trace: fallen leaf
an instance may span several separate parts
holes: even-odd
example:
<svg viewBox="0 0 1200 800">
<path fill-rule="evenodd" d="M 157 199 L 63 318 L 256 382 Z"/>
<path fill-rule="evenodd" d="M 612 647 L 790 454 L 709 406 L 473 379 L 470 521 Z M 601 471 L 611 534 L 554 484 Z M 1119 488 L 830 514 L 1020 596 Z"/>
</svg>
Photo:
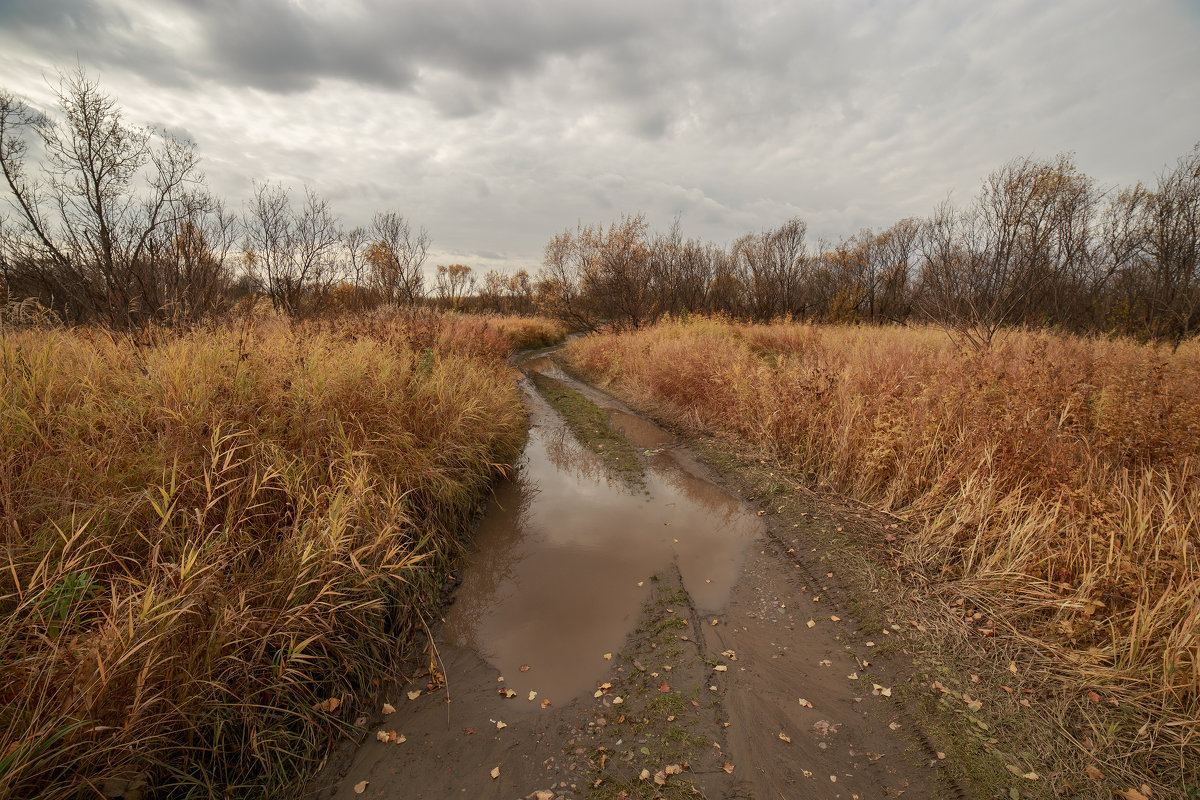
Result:
<svg viewBox="0 0 1200 800">
<path fill-rule="evenodd" d="M 894 731 L 897 730 L 902 726 L 900 724 L 895 722 L 890 722 L 888 728 Z"/>
<path fill-rule="evenodd" d="M 1137 789 L 1131 789 L 1125 790 L 1117 790 L 1117 794 L 1125 798 L 1125 800 L 1149 800 L 1149 795 L 1145 794 Z"/>
<path fill-rule="evenodd" d="M 876 644 L 872 641 L 867 641 L 864 646 L 870 647 L 874 647 Z"/>
<path fill-rule="evenodd" d="M 475 733 L 474 728 L 466 727 L 461 729 L 464 735 L 472 735 Z"/>
<path fill-rule="evenodd" d="M 667 693 L 671 691 L 669 684 L 665 681 L 659 685 L 658 691 L 662 693 Z"/>
<path fill-rule="evenodd" d="M 784 732 L 778 732 L 778 738 L 786 743 L 791 743 L 792 741 L 790 737 Z"/>
<path fill-rule="evenodd" d="M 664 770 L 667 775 L 677 775 L 682 773 L 682 767 L 678 764 L 671 764 L 666 766 Z"/>
<path fill-rule="evenodd" d="M 735 770 L 735 766 L 729 762 L 724 762 L 722 769 L 728 774 L 732 774 Z"/>
<path fill-rule="evenodd" d="M 798 698 L 798 701 L 801 706 L 809 708 L 813 708 L 813 704 L 804 698 Z"/>
<path fill-rule="evenodd" d="M 816 624 L 814 620 L 810 619 L 806 624 L 808 628 L 814 628 Z"/>
<path fill-rule="evenodd" d="M 388 715 L 395 712 L 395 708 L 389 703 L 384 703 L 381 710 L 383 715 Z"/>
<path fill-rule="evenodd" d="M 531 665 L 525 664 L 527 665 L 522 665 L 519 667 L 519 671 L 523 672 L 527 672 L 531 669 Z"/>
<path fill-rule="evenodd" d="M 1018 670 L 1017 666 L 1015 662 L 1010 662 L 1008 669 L 1013 675 L 1017 674 Z"/>
<path fill-rule="evenodd" d="M 502 721 L 497 721 L 496 726 L 498 730 L 503 729 L 507 727 L 507 724 Z"/>
<path fill-rule="evenodd" d="M 873 694 L 878 694 L 887 697 L 891 696 L 891 687 L 885 687 L 874 682 L 873 687 Z"/>
<path fill-rule="evenodd" d="M 853 680 L 859 680 L 859 676 L 856 671 L 847 676 L 848 679 Z"/>
<path fill-rule="evenodd" d="M 1096 767 L 1092 765 L 1087 765 L 1085 768 L 1085 772 L 1088 778 L 1095 780 L 1100 780 L 1104 778 L 1104 773 Z"/>
<path fill-rule="evenodd" d="M 498 690 L 498 694 L 508 699 L 513 698 L 517 696 L 517 691 L 507 688 L 503 688 Z"/>
<path fill-rule="evenodd" d="M 828 667 L 832 666 L 832 660 L 825 659 L 821 661 L 820 660 L 819 665 L 824 667 Z"/>
<path fill-rule="evenodd" d="M 723 665 L 718 665 L 714 667 L 714 671 L 719 672 L 726 672 L 727 670 L 727 666 Z"/>
<path fill-rule="evenodd" d="M 650 778 L 651 774 L 648 769 L 642 769 L 639 775 L 639 780 L 645 781 Z"/>
<path fill-rule="evenodd" d="M 840 617 L 834 615 L 830 615 L 830 620 L 834 622 L 838 622 L 840 621 Z"/>
<path fill-rule="evenodd" d="M 353 790 L 356 794 L 363 794 L 368 786 L 369 781 L 362 781 L 354 785 Z"/>
<path fill-rule="evenodd" d="M 826 720 L 819 720 L 813 724 L 813 730 L 819 735 L 823 737 L 836 734 L 839 728 L 842 727 L 842 723 L 831 723 Z"/>
<path fill-rule="evenodd" d="M 613 698 L 613 704 L 616 705 L 623 704 L 624 700 L 619 696 L 617 696 Z"/>
<path fill-rule="evenodd" d="M 417 699 L 422 693 L 422 691 L 418 689 L 419 690 L 415 690 L 407 692 L 407 696 L 410 701 Z"/>
<path fill-rule="evenodd" d="M 500 767 L 496 766 L 490 771 L 490 775 L 492 779 L 498 779 L 500 772 Z"/>
<path fill-rule="evenodd" d="M 532 701 L 536 699 L 537 695 L 536 691 L 531 690 L 528 695 L 528 700 Z"/>
<path fill-rule="evenodd" d="M 551 706 L 551 702 L 547 699 L 543 699 L 540 705 L 541 709 L 545 709 Z"/>
<path fill-rule="evenodd" d="M 376 736 L 377 740 L 381 742 L 386 743 L 390 741 L 390 736 L 388 732 L 380 730 L 381 731 L 377 731 Z"/>
<path fill-rule="evenodd" d="M 666 774 L 662 771 L 658 771 L 653 777 L 654 783 L 660 786 L 665 785 L 666 781 Z"/>
<path fill-rule="evenodd" d="M 944 752 L 938 751 L 937 750 L 936 755 L 939 760 L 943 760 L 946 758 L 946 754 Z"/>
<path fill-rule="evenodd" d="M 611 652 L 603 654 L 603 658 L 606 660 L 611 660 L 613 656 Z"/>
<path fill-rule="evenodd" d="M 1090 701 L 1094 703 L 1099 703 L 1101 699 L 1100 695 L 1094 691 L 1089 691 L 1087 695 Z"/>
</svg>

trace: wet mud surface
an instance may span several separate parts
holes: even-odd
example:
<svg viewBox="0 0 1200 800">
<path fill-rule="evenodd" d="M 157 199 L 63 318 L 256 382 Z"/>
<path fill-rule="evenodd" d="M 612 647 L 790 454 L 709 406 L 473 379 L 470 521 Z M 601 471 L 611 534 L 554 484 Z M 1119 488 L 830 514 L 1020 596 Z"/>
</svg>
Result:
<svg viewBox="0 0 1200 800">
<path fill-rule="evenodd" d="M 528 388 L 532 428 L 517 474 L 498 489 L 436 639 L 440 673 L 398 689 L 393 712 L 374 721 L 370 736 L 338 772 L 319 781 L 318 796 L 344 798 L 574 798 L 578 797 L 839 798 L 948 796 L 929 760 L 931 746 L 914 736 L 901 709 L 886 693 L 887 658 L 875 658 L 877 642 L 891 633 L 858 630 L 837 601 L 836 581 L 817 560 L 813 530 L 780 521 L 743 501 L 674 437 L 609 397 L 568 377 L 545 357 L 523 365 L 569 385 L 605 411 L 611 424 L 637 448 L 646 468 L 644 486 L 634 486 L 606 473 L 602 459 L 576 442 L 554 409 Z"/>
</svg>

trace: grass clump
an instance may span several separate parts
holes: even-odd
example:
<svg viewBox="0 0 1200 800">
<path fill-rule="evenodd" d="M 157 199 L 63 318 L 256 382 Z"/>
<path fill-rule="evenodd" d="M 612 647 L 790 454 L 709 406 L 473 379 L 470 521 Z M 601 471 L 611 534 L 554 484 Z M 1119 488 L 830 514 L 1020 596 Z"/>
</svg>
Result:
<svg viewBox="0 0 1200 800">
<path fill-rule="evenodd" d="M 375 317 L 351 325 L 324 323 L 293 327 L 272 318 L 187 333 L 125 337 L 94 329 L 0 332 L 0 797 L 76 797 L 138 789 L 159 797 L 294 796 L 330 740 L 369 706 L 425 617 L 436 608 L 445 573 L 464 544 L 463 534 L 493 479 L 517 454 L 525 429 L 520 395 L 499 340 L 464 346 L 456 321 Z"/>
<path fill-rule="evenodd" d="M 716 319 L 696 319 L 576 340 L 565 351 L 575 368 L 670 421 L 750 446 L 817 484 L 908 518 L 914 532 L 903 540 L 902 564 L 928 590 L 977 610 L 979 635 L 1010 636 L 1035 655 L 1020 667 L 1054 675 L 1074 711 L 1054 723 L 1068 737 L 1091 745 L 1087 757 L 1107 772 L 1170 787 L 1186 772 L 1195 784 L 1200 756 L 1200 398 L 1200 345 L 1191 341 L 1174 350 L 1126 341 L 1016 332 L 988 351 L 959 352 L 938 329 L 858 328 L 801 324 L 744 325 Z"/>
</svg>

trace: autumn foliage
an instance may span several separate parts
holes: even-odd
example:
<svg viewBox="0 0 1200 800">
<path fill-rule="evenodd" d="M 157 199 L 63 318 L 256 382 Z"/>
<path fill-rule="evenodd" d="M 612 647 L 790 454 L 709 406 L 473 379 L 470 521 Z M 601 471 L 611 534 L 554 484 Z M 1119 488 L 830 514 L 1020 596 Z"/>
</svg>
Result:
<svg viewBox="0 0 1200 800">
<path fill-rule="evenodd" d="M 439 602 L 443 578 L 492 479 L 517 454 L 526 426 L 514 372 L 505 359 L 514 347 L 561 337 L 562 329 L 547 321 L 447 317 L 415 311 L 405 316 L 376 314 L 295 326 L 269 314 L 232 325 L 180 334 L 151 329 L 134 338 L 93 328 L 0 330 L 0 797 L 72 797 L 145 788 L 156 796 L 275 796 L 294 793 L 325 747 L 362 712 Z"/>
<path fill-rule="evenodd" d="M 986 351 L 961 351 L 938 329 L 863 328 L 798 324 L 737 324 L 716 318 L 669 322 L 635 332 L 590 336 L 567 346 L 573 364 L 590 377 L 673 422 L 720 435 L 765 454 L 816 484 L 906 517 L 914 532 L 904 542 L 902 567 L 930 593 L 965 598 L 994 617 L 1000 631 L 1039 653 L 1042 668 L 1063 678 L 1063 686 L 1098 688 L 1121 706 L 1099 722 L 1102 752 L 1158 758 L 1168 773 L 1200 758 L 1200 392 L 1200 348 L 1191 342 L 1175 350 L 1125 341 L 1017 332 Z"/>
</svg>

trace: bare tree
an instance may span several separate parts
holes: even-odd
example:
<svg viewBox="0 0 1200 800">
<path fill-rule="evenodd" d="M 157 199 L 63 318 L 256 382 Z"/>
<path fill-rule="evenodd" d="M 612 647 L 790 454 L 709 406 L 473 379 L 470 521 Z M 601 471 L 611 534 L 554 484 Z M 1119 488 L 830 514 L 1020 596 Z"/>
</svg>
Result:
<svg viewBox="0 0 1200 800">
<path fill-rule="evenodd" d="M 424 228 L 415 231 L 404 217 L 394 212 L 382 212 L 375 215 L 371 228 L 371 236 L 375 239 L 366 252 L 373 287 L 385 302 L 395 304 L 413 304 L 424 295 L 423 268 L 431 241 Z"/>
<path fill-rule="evenodd" d="M 444 307 L 458 310 L 462 308 L 467 297 L 473 293 L 476 282 L 471 267 L 460 264 L 453 264 L 448 266 L 438 265 L 436 269 L 436 289 L 437 297 Z"/>
<path fill-rule="evenodd" d="M 195 145 L 169 135 L 127 124 L 117 103 L 81 70 L 60 76 L 57 93 L 62 119 L 34 110 L 11 93 L 0 91 L 0 168 L 6 183 L 12 216 L 5 244 L 9 282 L 25 292 L 37 294 L 65 317 L 78 320 L 99 319 L 121 328 L 161 320 L 213 293 L 203 291 L 180 298 L 184 274 L 172 269 L 173 242 L 184 228 L 194 229 L 207 214 L 222 220 L 223 211 L 204 193 Z M 40 169 L 31 169 L 28 158 L 32 141 L 40 146 Z"/>
<path fill-rule="evenodd" d="M 246 265 L 259 279 L 276 310 L 294 317 L 320 310 L 329 291 L 339 278 L 337 251 L 341 238 L 336 219 L 326 201 L 310 188 L 306 188 L 304 204 L 298 211 L 293 208 L 287 191 L 279 184 L 257 184 L 245 216 L 246 237 L 244 247 Z"/>
<path fill-rule="evenodd" d="M 960 213 L 945 205 L 939 209 L 926 227 L 923 286 L 926 308 L 932 316 L 975 347 L 988 347 L 1006 325 L 1038 321 L 1031 316 L 1058 282 L 1086 252 L 1079 239 L 1087 235 L 1093 208 L 1091 180 L 1079 173 L 1068 156 L 1059 156 L 1054 162 L 1016 158 L 988 176 L 974 205 Z"/>
</svg>

